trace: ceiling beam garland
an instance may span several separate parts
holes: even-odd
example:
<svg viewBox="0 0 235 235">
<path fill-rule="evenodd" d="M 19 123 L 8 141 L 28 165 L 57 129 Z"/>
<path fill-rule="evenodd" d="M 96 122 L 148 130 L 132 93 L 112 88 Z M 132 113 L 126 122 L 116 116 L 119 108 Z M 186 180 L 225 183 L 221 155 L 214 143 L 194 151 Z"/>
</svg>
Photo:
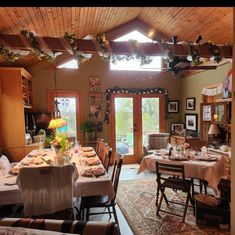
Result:
<svg viewBox="0 0 235 235">
<path fill-rule="evenodd" d="M 191 54 L 191 50 L 197 50 L 201 57 L 205 58 L 209 58 L 215 54 L 208 45 L 193 45 L 183 44 L 175 44 L 167 43 L 167 46 L 172 53 L 176 56 L 187 56 Z M 69 50 L 65 47 L 66 41 L 64 38 L 44 37 L 35 37 L 39 44 L 41 49 L 49 49 L 53 51 L 64 52 Z M 26 50 L 31 51 L 32 47 L 24 44 L 20 39 L 20 35 L 12 35 L 0 34 L 0 43 L 12 49 L 19 50 Z M 164 55 L 164 48 L 165 46 L 161 43 L 140 43 L 139 48 L 144 55 L 153 56 L 160 55 Z M 110 41 L 109 44 L 110 49 L 112 52 L 112 54 L 119 54 L 129 55 L 133 53 L 133 48 L 132 43 L 128 42 L 118 42 Z M 86 53 L 97 54 L 100 52 L 94 44 L 94 40 L 89 40 L 75 39 L 74 44 L 78 47 L 80 52 Z M 232 58 L 232 45 L 216 45 L 220 54 L 221 58 Z M 44 41 L 48 48 L 43 48 L 43 45 L 40 45 L 40 41 Z"/>
</svg>

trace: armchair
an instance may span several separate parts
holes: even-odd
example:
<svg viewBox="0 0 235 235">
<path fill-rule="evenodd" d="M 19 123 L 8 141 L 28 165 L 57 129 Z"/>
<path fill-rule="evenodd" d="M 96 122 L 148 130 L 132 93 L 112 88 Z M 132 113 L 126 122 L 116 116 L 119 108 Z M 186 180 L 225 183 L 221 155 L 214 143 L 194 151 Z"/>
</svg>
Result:
<svg viewBox="0 0 235 235">
<path fill-rule="evenodd" d="M 152 154 L 155 150 L 160 149 L 166 149 L 169 143 L 169 138 L 170 134 L 168 133 L 157 133 L 153 134 L 149 134 L 148 137 L 148 143 L 145 145 L 143 145 L 143 157 L 147 155 Z"/>
</svg>

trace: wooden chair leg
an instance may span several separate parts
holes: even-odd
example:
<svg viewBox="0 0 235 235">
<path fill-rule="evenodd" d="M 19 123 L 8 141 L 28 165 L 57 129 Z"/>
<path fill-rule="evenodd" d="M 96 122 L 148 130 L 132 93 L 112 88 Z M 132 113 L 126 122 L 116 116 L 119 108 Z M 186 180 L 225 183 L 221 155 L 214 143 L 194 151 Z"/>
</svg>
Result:
<svg viewBox="0 0 235 235">
<path fill-rule="evenodd" d="M 111 216 L 112 218 L 111 212 L 109 207 L 107 207 L 109 214 L 109 219 L 111 219 Z"/>
<path fill-rule="evenodd" d="M 162 202 L 163 198 L 165 194 L 164 193 L 165 189 L 163 186 L 163 189 L 161 191 L 161 196 L 159 204 L 157 208 L 157 212 L 156 213 L 158 216 L 159 212 Z"/>
<path fill-rule="evenodd" d="M 157 207 L 158 207 L 158 203 L 159 195 L 160 188 L 158 183 L 157 187 L 156 200 L 156 204 L 155 202 L 156 206 Z"/>
<path fill-rule="evenodd" d="M 188 206 L 188 204 L 190 197 L 190 191 L 189 193 L 188 191 L 187 196 L 184 212 L 182 221 L 184 224 L 185 220 L 186 214 Z"/>
<path fill-rule="evenodd" d="M 115 221 L 119 226 L 118 218 L 116 212 L 116 210 L 114 204 L 112 207 L 115 220 Z"/>
</svg>

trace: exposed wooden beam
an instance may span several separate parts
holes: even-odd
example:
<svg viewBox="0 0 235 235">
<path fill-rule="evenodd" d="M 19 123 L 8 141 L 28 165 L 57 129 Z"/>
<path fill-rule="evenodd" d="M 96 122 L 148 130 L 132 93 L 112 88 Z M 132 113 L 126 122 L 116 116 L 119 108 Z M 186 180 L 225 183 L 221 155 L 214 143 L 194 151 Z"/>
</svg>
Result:
<svg viewBox="0 0 235 235">
<path fill-rule="evenodd" d="M 68 51 L 68 47 L 66 46 L 67 42 L 66 40 L 62 38 L 44 37 L 40 38 L 36 36 L 36 39 L 39 43 L 42 49 L 46 49 L 50 48 L 50 50 L 57 51 L 62 51 L 60 52 Z M 30 45 L 26 45 L 22 40 L 22 35 L 6 35 L 0 34 L 0 43 L 6 45 L 12 49 L 25 50 L 31 50 Z M 110 41 L 109 45 L 110 49 L 113 54 L 131 54 L 136 52 L 136 48 L 133 43 L 129 42 L 116 42 Z M 162 44 L 158 43 L 142 43 L 138 49 L 138 50 L 145 55 L 164 55 L 164 48 Z M 81 52 L 94 54 L 100 52 L 98 44 L 94 41 L 90 40 L 86 40 L 76 39 L 75 42 L 77 46 Z M 190 51 L 188 45 L 182 44 L 168 44 L 174 56 L 186 56 L 190 54 Z M 199 51 L 200 56 L 204 58 L 210 58 L 213 54 L 206 45 L 194 45 L 193 48 Z M 232 58 L 232 47 L 224 46 L 219 46 L 220 53 L 222 58 Z M 41 46 L 40 42 L 44 42 Z M 46 48 L 42 47 L 46 44 Z"/>
</svg>

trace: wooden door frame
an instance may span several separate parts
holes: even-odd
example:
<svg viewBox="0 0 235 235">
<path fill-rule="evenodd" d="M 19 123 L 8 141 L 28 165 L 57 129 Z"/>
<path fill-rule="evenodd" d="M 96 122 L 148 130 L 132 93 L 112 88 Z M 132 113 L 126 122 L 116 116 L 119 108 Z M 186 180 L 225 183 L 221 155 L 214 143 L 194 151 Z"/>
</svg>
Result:
<svg viewBox="0 0 235 235">
<path fill-rule="evenodd" d="M 161 132 L 165 132 L 165 96 L 162 94 L 120 94 L 114 93 L 116 94 L 111 94 L 110 105 L 110 131 L 109 135 L 110 137 L 109 142 L 114 152 L 116 151 L 115 138 L 115 112 L 114 99 L 117 97 L 124 98 L 133 97 L 133 105 L 134 109 L 139 110 L 141 110 L 141 98 L 159 98 L 159 131 Z M 134 156 L 134 162 L 133 159 L 125 159 L 124 163 L 127 163 L 140 162 L 142 157 L 142 115 L 134 115 L 135 113 L 133 112 L 133 120 L 134 124 L 138 123 L 136 133 L 134 130 L 134 146 L 136 146 L 136 151 L 138 156 Z M 133 128 L 135 128 L 134 125 Z"/>
<path fill-rule="evenodd" d="M 79 127 L 80 127 L 82 119 L 83 114 L 82 116 L 83 109 L 82 104 L 83 104 L 82 100 L 81 91 L 67 90 L 57 90 L 57 96 L 60 97 L 75 97 L 76 99 L 76 118 L 77 134 L 77 138 L 79 142 L 83 145 L 84 144 L 83 141 L 82 134 Z M 54 90 L 47 90 L 47 100 L 48 110 L 49 112 L 53 111 L 54 107 L 54 103 L 53 102 L 56 95 L 56 91 Z"/>
</svg>

